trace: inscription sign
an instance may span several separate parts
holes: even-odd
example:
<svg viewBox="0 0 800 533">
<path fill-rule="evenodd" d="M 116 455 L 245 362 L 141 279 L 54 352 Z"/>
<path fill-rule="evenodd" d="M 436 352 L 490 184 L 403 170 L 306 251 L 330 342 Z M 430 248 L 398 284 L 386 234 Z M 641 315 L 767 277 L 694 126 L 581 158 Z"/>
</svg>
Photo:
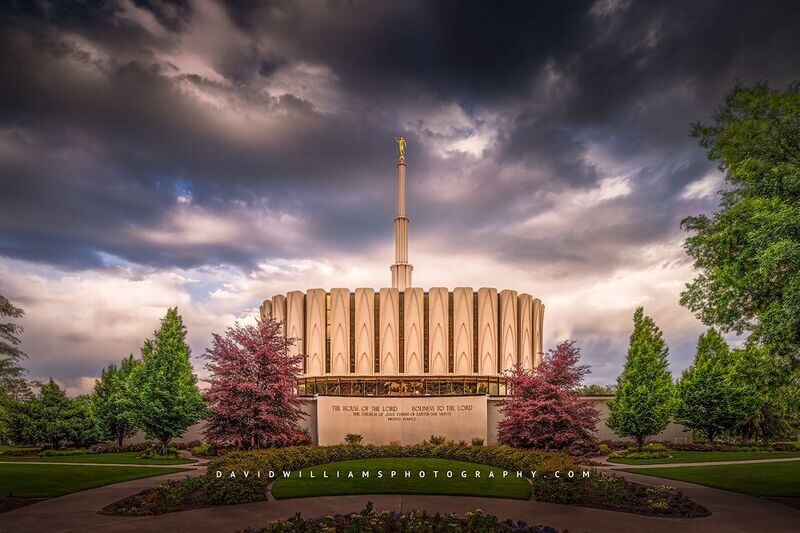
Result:
<svg viewBox="0 0 800 533">
<path fill-rule="evenodd" d="M 444 435 L 453 440 L 470 440 L 476 437 L 486 440 L 487 402 L 486 396 L 360 398 L 321 396 L 317 398 L 318 440 L 320 445 L 342 444 L 347 433 L 361 434 L 365 444 L 386 444 L 396 441 L 404 445 L 422 442 L 434 435 Z"/>
</svg>

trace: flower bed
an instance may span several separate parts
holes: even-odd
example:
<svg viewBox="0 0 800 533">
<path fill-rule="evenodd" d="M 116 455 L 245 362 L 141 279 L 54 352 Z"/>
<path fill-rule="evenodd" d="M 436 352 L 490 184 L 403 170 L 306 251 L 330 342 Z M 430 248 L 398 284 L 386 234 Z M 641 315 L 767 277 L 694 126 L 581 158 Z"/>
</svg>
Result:
<svg viewBox="0 0 800 533">
<path fill-rule="evenodd" d="M 628 448 L 629 449 L 613 452 L 610 456 L 610 458 L 647 459 L 664 459 L 670 457 L 670 450 L 665 445 L 657 443 L 652 443 L 643 447 L 643 451 L 638 451 L 638 448 L 634 447 Z"/>
<path fill-rule="evenodd" d="M 357 531 L 361 533 L 394 533 L 420 531 L 457 531 L 467 533 L 481 533 L 489 531 L 500 533 L 559 533 L 556 529 L 540 525 L 530 526 L 521 521 L 515 522 L 511 520 L 500 521 L 494 516 L 479 510 L 468 512 L 463 519 L 451 514 L 441 515 L 431 515 L 418 511 L 402 513 L 391 511 L 374 511 L 371 502 L 361 512 L 344 515 L 340 514 L 329 516 L 307 519 L 302 518 L 299 514 L 292 518 L 272 522 L 263 528 L 248 528 L 245 533 L 316 533 L 320 531 L 342 532 L 347 531 Z"/>
<path fill-rule="evenodd" d="M 666 486 L 653 487 L 628 481 L 616 475 L 593 473 L 592 478 L 561 482 L 533 483 L 534 499 L 541 501 L 620 511 L 651 516 L 694 518 L 711 515 L 709 511 L 673 488 Z"/>
<path fill-rule="evenodd" d="M 674 490 L 658 490 L 631 483 L 619 478 L 592 471 L 587 479 L 581 476 L 581 469 L 569 456 L 538 450 L 524 450 L 501 446 L 464 446 L 451 443 L 433 446 L 429 443 L 409 446 L 304 446 L 229 453 L 211 462 L 205 476 L 180 482 L 168 482 L 116 503 L 103 511 L 112 514 L 151 514 L 207 506 L 247 503 L 266 500 L 270 480 L 266 472 L 296 471 L 307 467 L 343 461 L 363 459 L 412 457 L 449 459 L 498 467 L 509 471 L 538 472 L 532 481 L 535 499 L 546 502 L 578 505 L 661 516 L 703 516 L 709 512 Z M 576 473 L 574 478 L 554 478 L 555 471 Z"/>
</svg>

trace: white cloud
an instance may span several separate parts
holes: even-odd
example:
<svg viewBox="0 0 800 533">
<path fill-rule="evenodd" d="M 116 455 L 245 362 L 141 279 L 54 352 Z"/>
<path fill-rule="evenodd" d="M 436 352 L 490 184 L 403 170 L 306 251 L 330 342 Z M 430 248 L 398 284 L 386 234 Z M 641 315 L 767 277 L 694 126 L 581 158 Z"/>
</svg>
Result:
<svg viewBox="0 0 800 533">
<path fill-rule="evenodd" d="M 441 157 L 449 157 L 461 154 L 466 154 L 476 158 L 482 156 L 483 152 L 497 138 L 497 116 L 486 111 L 481 111 L 467 114 L 462 107 L 455 103 L 443 106 L 437 103 L 412 108 L 404 112 L 402 124 L 405 129 L 412 131 L 421 139 L 423 139 L 429 149 Z"/>
<path fill-rule="evenodd" d="M 723 187 L 724 181 L 724 176 L 717 171 L 712 171 L 701 178 L 688 184 L 683 190 L 680 197 L 684 199 L 700 199 L 709 198 L 715 195 Z"/>
<path fill-rule="evenodd" d="M 632 192 L 632 188 L 627 177 L 615 177 L 605 178 L 599 181 L 596 187 L 586 191 L 570 195 L 569 203 L 578 207 L 592 207 L 609 200 L 626 196 Z"/>
</svg>

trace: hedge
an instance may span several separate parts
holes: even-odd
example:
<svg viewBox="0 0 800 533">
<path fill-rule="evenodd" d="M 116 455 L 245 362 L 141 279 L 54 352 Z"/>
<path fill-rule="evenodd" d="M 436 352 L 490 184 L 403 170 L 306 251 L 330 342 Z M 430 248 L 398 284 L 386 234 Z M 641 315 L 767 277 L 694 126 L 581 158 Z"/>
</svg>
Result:
<svg viewBox="0 0 800 533">
<path fill-rule="evenodd" d="M 432 515 L 419 511 L 401 513 L 392 511 L 376 511 L 370 501 L 365 509 L 357 513 L 341 514 L 305 519 L 298 514 L 285 520 L 275 521 L 263 528 L 249 528 L 244 533 L 316 533 L 322 531 L 349 531 L 363 533 L 406 532 L 424 531 L 429 532 L 457 531 L 464 533 L 484 533 L 490 531 L 496 533 L 558 533 L 558 530 L 541 525 L 529 526 L 524 522 L 510 520 L 500 521 L 494 516 L 479 510 L 468 512 L 463 518 L 448 514 L 442 515 L 438 514 Z"/>
<path fill-rule="evenodd" d="M 333 446 L 304 446 L 266 449 L 257 451 L 231 452 L 211 462 L 208 467 L 209 476 L 207 492 L 210 503 L 217 505 L 260 501 L 264 499 L 270 482 L 266 475 L 260 479 L 255 476 L 258 471 L 265 473 L 269 471 L 298 470 L 309 467 L 348 460 L 407 457 L 448 459 L 493 466 L 509 470 L 536 471 L 542 473 L 580 469 L 569 456 L 546 451 L 517 449 L 506 446 L 466 446 L 450 443 L 435 446 L 422 444 L 406 446 L 395 445 L 377 446 L 372 445 L 362 446 L 337 445 Z M 240 475 L 244 470 L 254 473 L 247 478 Z M 216 478 L 216 471 L 221 471 L 223 476 Z M 236 478 L 229 477 L 230 472 L 236 472 Z"/>
</svg>

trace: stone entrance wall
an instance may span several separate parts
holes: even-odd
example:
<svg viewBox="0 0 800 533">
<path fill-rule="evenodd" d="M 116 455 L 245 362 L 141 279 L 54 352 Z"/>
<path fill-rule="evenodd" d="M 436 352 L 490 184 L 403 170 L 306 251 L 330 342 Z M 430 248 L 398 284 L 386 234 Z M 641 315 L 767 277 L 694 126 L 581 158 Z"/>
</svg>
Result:
<svg viewBox="0 0 800 533">
<path fill-rule="evenodd" d="M 403 445 L 419 443 L 435 435 L 442 435 L 449 439 L 470 441 L 474 437 L 487 440 L 487 396 L 402 397 L 388 397 L 384 398 L 320 396 L 316 398 L 316 443 L 323 445 L 343 444 L 346 433 L 362 434 L 365 444 L 388 444 L 395 441 Z"/>
</svg>

